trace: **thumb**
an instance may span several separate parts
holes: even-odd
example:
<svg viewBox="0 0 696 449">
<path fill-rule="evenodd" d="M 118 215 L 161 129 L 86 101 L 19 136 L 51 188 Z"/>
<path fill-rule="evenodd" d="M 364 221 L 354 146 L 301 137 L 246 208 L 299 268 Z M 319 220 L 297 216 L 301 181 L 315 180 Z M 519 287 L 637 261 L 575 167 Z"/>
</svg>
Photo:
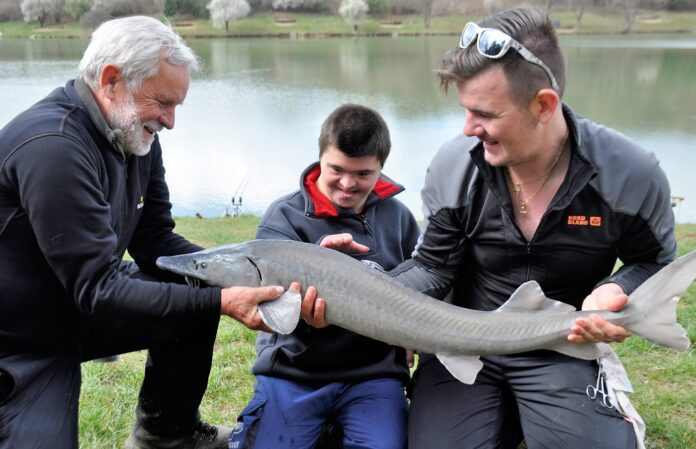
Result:
<svg viewBox="0 0 696 449">
<path fill-rule="evenodd" d="M 628 301 L 628 297 L 625 293 L 607 298 L 602 298 L 598 301 L 599 303 L 599 308 L 603 310 L 614 311 L 620 310 L 624 308 Z"/>
<path fill-rule="evenodd" d="M 286 290 L 281 286 L 267 286 L 265 287 L 261 287 L 257 289 L 258 292 L 257 299 L 259 303 L 276 299 L 282 295 Z"/>
</svg>

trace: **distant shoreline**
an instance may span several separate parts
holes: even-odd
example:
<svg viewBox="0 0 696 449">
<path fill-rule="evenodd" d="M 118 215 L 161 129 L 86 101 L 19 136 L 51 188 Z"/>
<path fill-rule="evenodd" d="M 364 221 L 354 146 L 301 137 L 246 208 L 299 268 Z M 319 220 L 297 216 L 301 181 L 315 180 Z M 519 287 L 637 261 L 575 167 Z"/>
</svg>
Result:
<svg viewBox="0 0 696 449">
<path fill-rule="evenodd" d="M 482 16 L 432 16 L 430 28 L 425 28 L 420 15 L 409 15 L 382 17 L 369 17 L 358 26 L 358 31 L 354 33 L 351 26 L 338 16 L 316 14 L 260 13 L 230 24 L 229 32 L 212 26 L 209 20 L 201 19 L 190 20 L 168 19 L 177 33 L 186 39 L 199 38 L 255 38 L 312 39 L 359 37 L 392 37 L 443 36 L 458 35 L 464 23 L 478 20 Z M 584 14 L 581 28 L 577 28 L 575 11 L 551 11 L 551 18 L 557 26 L 558 35 L 621 34 L 624 27 L 624 18 L 621 11 L 613 10 L 609 12 L 592 10 Z M 696 11 L 680 12 L 639 10 L 631 34 L 661 33 L 672 34 L 696 34 Z M 0 38 L 53 39 L 79 39 L 88 38 L 91 31 L 75 22 L 71 22 L 39 28 L 37 23 L 3 22 L 0 26 Z"/>
</svg>

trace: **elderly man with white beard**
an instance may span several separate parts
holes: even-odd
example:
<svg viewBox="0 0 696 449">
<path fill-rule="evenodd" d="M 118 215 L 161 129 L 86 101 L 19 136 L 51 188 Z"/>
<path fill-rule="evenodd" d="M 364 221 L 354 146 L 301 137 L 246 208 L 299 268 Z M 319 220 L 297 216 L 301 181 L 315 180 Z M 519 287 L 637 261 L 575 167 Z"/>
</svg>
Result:
<svg viewBox="0 0 696 449">
<path fill-rule="evenodd" d="M 0 448 L 77 449 L 81 361 L 148 348 L 149 352 L 136 413 L 136 422 L 126 448 L 226 448 L 229 429 L 203 423 L 197 410 L 206 389 L 220 314 L 235 318 L 249 328 L 267 330 L 256 310 L 259 303 L 279 297 L 286 286 L 213 288 L 190 288 L 179 278 L 160 272 L 154 263 L 158 256 L 187 253 L 201 249 L 173 232 L 174 227 L 157 132 L 175 125 L 175 110 L 185 99 L 189 85 L 189 72 L 198 68 L 198 58 L 168 26 L 148 17 L 132 17 L 105 22 L 95 32 L 79 66 L 78 76 L 11 120 L 0 133 Z M 121 261 L 127 249 L 136 263 Z"/>
</svg>

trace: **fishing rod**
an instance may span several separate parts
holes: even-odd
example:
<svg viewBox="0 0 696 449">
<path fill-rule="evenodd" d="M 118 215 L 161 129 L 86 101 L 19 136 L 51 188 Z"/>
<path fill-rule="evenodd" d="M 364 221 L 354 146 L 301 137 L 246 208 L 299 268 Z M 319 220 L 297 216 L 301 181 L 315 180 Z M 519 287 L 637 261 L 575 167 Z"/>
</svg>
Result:
<svg viewBox="0 0 696 449">
<path fill-rule="evenodd" d="M 247 187 L 252 176 L 252 171 L 248 171 L 231 197 L 230 201 L 223 213 L 223 217 L 228 218 L 232 216 L 237 217 L 239 216 L 239 212 L 243 204 L 243 194 Z M 234 208 L 233 215 L 230 215 L 229 211 L 230 207 Z"/>
</svg>

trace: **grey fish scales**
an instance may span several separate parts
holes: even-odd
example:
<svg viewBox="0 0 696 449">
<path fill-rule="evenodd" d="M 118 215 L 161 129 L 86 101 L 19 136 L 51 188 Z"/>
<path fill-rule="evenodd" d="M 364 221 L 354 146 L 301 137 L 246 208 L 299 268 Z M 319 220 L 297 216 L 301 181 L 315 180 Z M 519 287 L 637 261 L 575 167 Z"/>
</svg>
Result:
<svg viewBox="0 0 696 449">
<path fill-rule="evenodd" d="M 304 286 L 314 285 L 326 304 L 325 318 L 331 323 L 386 343 L 448 357 L 519 353 L 539 349 L 549 349 L 588 360 L 599 357 L 599 348 L 593 344 L 573 344 L 566 341 L 570 328 L 577 318 L 596 313 L 613 323 L 623 325 L 634 333 L 655 343 L 683 351 L 691 345 L 685 331 L 676 321 L 676 304 L 696 276 L 696 251 L 681 257 L 658 272 L 630 295 L 628 305 L 620 312 L 596 311 L 576 311 L 572 306 L 547 298 L 535 281 L 524 283 L 499 310 L 488 312 L 466 309 L 439 301 L 406 287 L 384 274 L 340 252 L 301 242 L 273 240 L 254 240 L 245 243 L 219 246 L 191 254 L 159 258 L 157 264 L 161 268 L 220 287 L 239 286 L 289 285 L 293 281 L 298 281 Z M 299 316 L 299 300 L 296 312 L 279 314 L 290 317 L 295 323 L 283 323 L 282 329 L 293 329 Z M 262 304 L 271 309 L 277 300 Z"/>
</svg>

